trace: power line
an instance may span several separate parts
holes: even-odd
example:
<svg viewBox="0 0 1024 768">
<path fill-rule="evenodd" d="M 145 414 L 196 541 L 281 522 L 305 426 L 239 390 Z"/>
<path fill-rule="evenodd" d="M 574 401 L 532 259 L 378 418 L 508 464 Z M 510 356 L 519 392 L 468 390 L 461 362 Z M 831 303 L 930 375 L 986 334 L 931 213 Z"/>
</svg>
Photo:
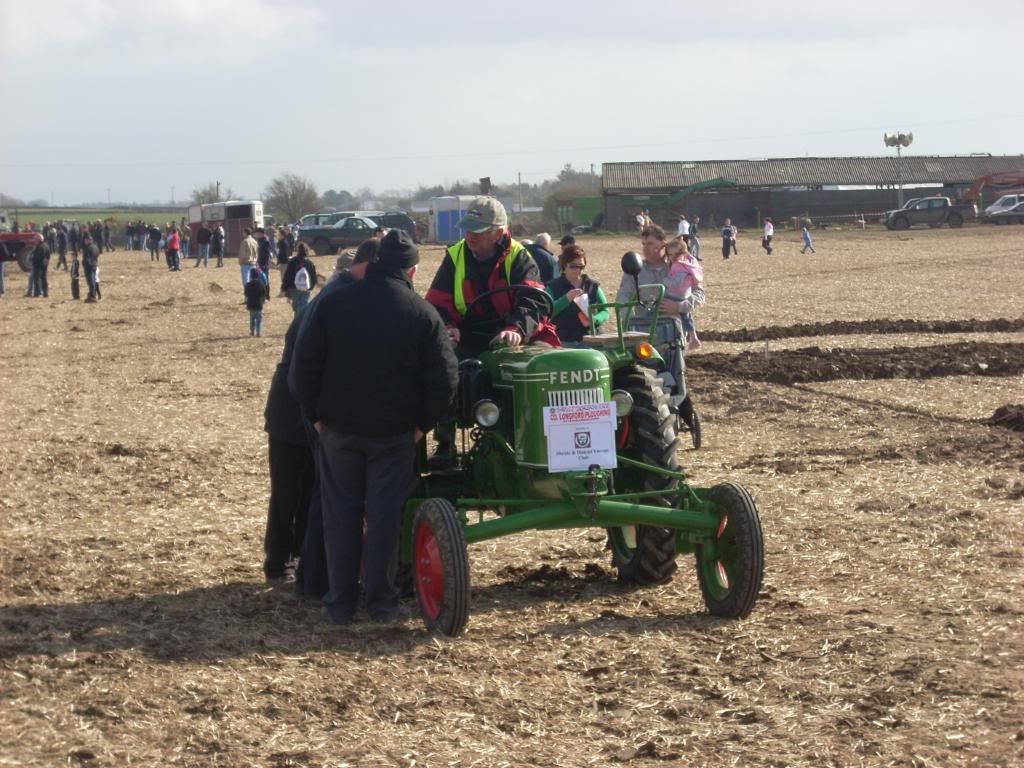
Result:
<svg viewBox="0 0 1024 768">
<path fill-rule="evenodd" d="M 474 152 L 409 155 L 357 156 L 333 158 L 241 160 L 221 159 L 205 159 L 166 161 L 93 161 L 71 162 L 65 161 L 0 163 L 1 168 L 92 167 L 180 167 L 216 165 L 221 166 L 282 166 L 340 164 L 356 162 L 384 162 L 501 157 L 571 153 L 654 148 L 815 136 L 851 134 L 888 129 L 893 120 L 883 125 L 786 133 L 725 136 L 683 139 L 661 142 L 633 144 L 614 144 L 544 149 L 496 150 Z M 1024 119 L 1024 113 L 1015 114 L 934 121 L 895 121 L 922 127 Z"/>
</svg>

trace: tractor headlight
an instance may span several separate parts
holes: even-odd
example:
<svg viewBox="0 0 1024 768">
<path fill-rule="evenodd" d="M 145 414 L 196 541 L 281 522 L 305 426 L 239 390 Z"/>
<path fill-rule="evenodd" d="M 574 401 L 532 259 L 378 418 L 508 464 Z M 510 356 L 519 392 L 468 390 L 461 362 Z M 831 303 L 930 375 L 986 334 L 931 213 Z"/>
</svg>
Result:
<svg viewBox="0 0 1024 768">
<path fill-rule="evenodd" d="M 648 342 L 642 342 L 635 348 L 635 353 L 638 358 L 643 361 L 650 360 L 654 355 L 654 347 Z"/>
<path fill-rule="evenodd" d="M 623 390 L 614 390 L 611 394 L 611 399 L 616 405 L 616 414 L 618 418 L 623 418 L 630 413 L 634 405 L 634 401 L 631 395 L 627 392 Z"/>
<path fill-rule="evenodd" d="M 490 400 L 481 400 L 474 406 L 474 419 L 479 426 L 483 428 L 493 427 L 498 421 L 500 417 L 500 408 L 496 403 Z"/>
</svg>

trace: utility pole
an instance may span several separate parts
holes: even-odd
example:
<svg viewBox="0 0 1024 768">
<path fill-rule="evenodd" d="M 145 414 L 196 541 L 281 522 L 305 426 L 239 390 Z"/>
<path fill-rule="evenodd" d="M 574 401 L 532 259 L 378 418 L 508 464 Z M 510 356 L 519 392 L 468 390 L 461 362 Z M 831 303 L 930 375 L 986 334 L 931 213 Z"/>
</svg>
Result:
<svg viewBox="0 0 1024 768">
<path fill-rule="evenodd" d="M 107 197 L 108 207 L 109 207 L 111 203 L 110 189 L 108 186 L 106 189 L 107 193 Z"/>
<path fill-rule="evenodd" d="M 219 202 L 220 200 L 220 195 L 219 191 L 220 187 L 220 182 L 216 180 L 216 198 L 214 202 Z"/>
<path fill-rule="evenodd" d="M 50 199 L 51 207 L 54 207 L 54 191 L 50 189 Z"/>
<path fill-rule="evenodd" d="M 523 210 L 523 197 L 521 176 L 521 172 L 517 172 L 518 180 L 518 186 L 519 208 L 519 213 L 522 214 Z"/>
<path fill-rule="evenodd" d="M 171 189 L 171 204 L 174 205 L 175 203 L 175 188 L 172 184 Z"/>
</svg>

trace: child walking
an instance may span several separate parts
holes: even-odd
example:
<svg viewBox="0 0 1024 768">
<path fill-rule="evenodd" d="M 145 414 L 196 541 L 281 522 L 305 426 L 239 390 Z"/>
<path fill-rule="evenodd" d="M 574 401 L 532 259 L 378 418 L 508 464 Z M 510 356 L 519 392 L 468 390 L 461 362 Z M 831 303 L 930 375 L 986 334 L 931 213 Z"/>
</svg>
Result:
<svg viewBox="0 0 1024 768">
<path fill-rule="evenodd" d="M 250 269 L 248 280 L 244 288 L 245 302 L 250 318 L 250 335 L 260 337 L 264 302 L 266 301 L 266 289 L 258 268 Z"/>
<path fill-rule="evenodd" d="M 809 248 L 812 254 L 816 253 L 813 244 L 812 238 L 806 222 L 802 223 L 802 230 L 803 246 L 801 253 L 805 253 Z"/>
<path fill-rule="evenodd" d="M 693 307 L 703 303 L 704 293 L 702 285 L 703 277 L 703 267 L 693 256 L 681 240 L 675 239 L 666 244 L 666 256 L 670 264 L 668 276 L 666 298 L 680 303 L 680 319 L 688 340 L 686 349 L 693 352 L 703 346 L 697 334 L 693 316 Z"/>
</svg>

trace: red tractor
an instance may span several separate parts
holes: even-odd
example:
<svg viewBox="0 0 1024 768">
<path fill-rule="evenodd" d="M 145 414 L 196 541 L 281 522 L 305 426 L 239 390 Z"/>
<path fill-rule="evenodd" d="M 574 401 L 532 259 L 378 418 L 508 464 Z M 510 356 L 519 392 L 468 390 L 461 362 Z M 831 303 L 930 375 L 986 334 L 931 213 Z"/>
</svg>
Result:
<svg viewBox="0 0 1024 768">
<path fill-rule="evenodd" d="M 31 268 L 31 255 L 36 246 L 43 241 L 42 235 L 35 231 L 20 231 L 18 232 L 0 232 L 0 242 L 3 242 L 9 257 L 5 258 L 2 251 L 0 251 L 0 260 L 6 260 L 17 261 L 23 272 L 29 272 Z"/>
</svg>

